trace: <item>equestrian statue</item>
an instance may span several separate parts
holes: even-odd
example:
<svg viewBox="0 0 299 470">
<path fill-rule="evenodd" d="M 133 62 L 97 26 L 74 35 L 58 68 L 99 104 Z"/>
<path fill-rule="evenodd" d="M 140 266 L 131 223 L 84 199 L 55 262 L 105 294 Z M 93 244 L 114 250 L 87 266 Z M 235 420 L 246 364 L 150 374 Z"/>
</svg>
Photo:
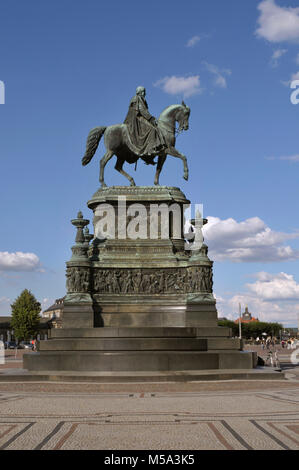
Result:
<svg viewBox="0 0 299 470">
<path fill-rule="evenodd" d="M 146 92 L 145 88 L 140 86 L 136 90 L 136 94 L 131 100 L 126 118 L 123 124 L 97 127 L 91 130 L 87 138 L 86 151 L 82 161 L 82 165 L 86 165 L 90 162 L 96 151 L 102 136 L 104 135 L 104 143 L 107 151 L 100 161 L 100 182 L 102 187 L 106 187 L 104 179 L 104 171 L 106 164 L 115 154 L 117 158 L 115 169 L 118 171 L 130 181 L 131 186 L 135 186 L 135 181 L 128 173 L 123 170 L 124 162 L 135 163 L 135 169 L 139 159 L 143 160 L 147 165 L 157 165 L 154 184 L 159 186 L 159 177 L 167 156 L 168 155 L 181 159 L 184 167 L 183 179 L 188 180 L 188 168 L 186 156 L 180 153 L 175 147 L 176 135 L 183 130 L 188 130 L 189 124 L 190 108 L 184 103 L 171 105 L 164 109 L 157 120 L 149 113 L 147 103 L 145 99 Z M 153 159 L 158 156 L 157 162 Z M 178 129 L 176 129 L 176 123 L 178 123 Z"/>
</svg>

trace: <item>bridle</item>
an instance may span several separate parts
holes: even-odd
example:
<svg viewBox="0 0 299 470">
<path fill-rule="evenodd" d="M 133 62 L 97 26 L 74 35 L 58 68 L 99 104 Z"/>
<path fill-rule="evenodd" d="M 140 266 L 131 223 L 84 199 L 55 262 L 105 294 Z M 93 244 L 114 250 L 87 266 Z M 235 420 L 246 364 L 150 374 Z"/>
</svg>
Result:
<svg viewBox="0 0 299 470">
<path fill-rule="evenodd" d="M 158 124 L 163 126 L 160 127 L 164 127 L 164 129 L 168 132 L 177 136 L 181 133 L 182 133 L 184 129 L 182 124 L 181 123 L 177 129 L 176 127 L 171 125 L 164 121 L 165 120 L 160 119 L 159 121 L 158 119 Z"/>
</svg>

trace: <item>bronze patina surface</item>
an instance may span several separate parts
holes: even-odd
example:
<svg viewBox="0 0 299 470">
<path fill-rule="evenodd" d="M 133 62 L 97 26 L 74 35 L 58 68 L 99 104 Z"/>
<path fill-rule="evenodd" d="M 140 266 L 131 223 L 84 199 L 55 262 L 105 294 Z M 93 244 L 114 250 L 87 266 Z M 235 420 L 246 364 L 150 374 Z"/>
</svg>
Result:
<svg viewBox="0 0 299 470">
<path fill-rule="evenodd" d="M 107 151 L 101 162 L 100 180 L 101 186 L 86 204 L 93 213 L 93 236 L 88 229 L 89 219 L 84 219 L 81 211 L 71 222 L 77 231 L 70 260 L 66 263 L 67 291 L 64 301 L 62 328 L 51 330 L 50 340 L 41 342 L 39 353 L 24 355 L 24 367 L 32 371 L 67 371 L 93 373 L 112 372 L 129 378 L 135 373 L 157 372 L 165 381 L 172 370 L 177 378 L 188 377 L 189 371 L 241 370 L 249 371 L 257 365 L 256 353 L 244 351 L 241 339 L 231 337 L 231 331 L 227 328 L 218 327 L 216 301 L 213 292 L 213 263 L 208 256 L 208 247 L 203 241 L 200 224 L 208 223 L 198 213 L 195 218 L 195 237 L 193 242 L 186 242 L 184 231 L 184 214 L 190 202 L 179 188 L 171 186 L 159 186 L 159 176 L 167 155 L 179 157 L 184 163 L 184 178 L 188 179 L 187 158 L 175 149 L 176 121 L 180 130 L 188 129 L 190 110 L 184 103 L 167 107 L 157 120 L 148 112 L 144 87 L 138 87 L 130 105 L 124 124 L 96 128 L 89 133 L 83 166 L 91 160 L 103 134 Z M 155 186 L 135 186 L 134 179 L 122 170 L 123 162 L 133 163 L 140 159 L 147 163 L 154 163 L 154 155 L 158 156 Z M 107 187 L 104 181 L 104 167 L 114 154 L 117 158 L 116 169 L 130 180 L 130 186 L 117 186 Z"/>
</svg>

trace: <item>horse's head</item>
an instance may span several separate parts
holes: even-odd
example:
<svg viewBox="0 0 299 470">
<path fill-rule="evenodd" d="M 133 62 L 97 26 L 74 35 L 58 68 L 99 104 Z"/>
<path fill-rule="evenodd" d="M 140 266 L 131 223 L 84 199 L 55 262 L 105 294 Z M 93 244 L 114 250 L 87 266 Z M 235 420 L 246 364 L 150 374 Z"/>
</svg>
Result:
<svg viewBox="0 0 299 470">
<path fill-rule="evenodd" d="M 175 135 L 175 122 L 179 123 L 178 131 L 188 130 L 189 124 L 190 109 L 182 100 L 182 104 L 171 105 L 164 109 L 160 115 L 159 120 L 159 124 L 167 130 L 173 132 Z"/>
<path fill-rule="evenodd" d="M 182 100 L 182 104 L 179 107 L 178 111 L 176 115 L 176 120 L 178 121 L 179 125 L 179 131 L 186 130 L 188 130 L 189 126 L 189 119 L 190 113 L 190 109 Z"/>
</svg>

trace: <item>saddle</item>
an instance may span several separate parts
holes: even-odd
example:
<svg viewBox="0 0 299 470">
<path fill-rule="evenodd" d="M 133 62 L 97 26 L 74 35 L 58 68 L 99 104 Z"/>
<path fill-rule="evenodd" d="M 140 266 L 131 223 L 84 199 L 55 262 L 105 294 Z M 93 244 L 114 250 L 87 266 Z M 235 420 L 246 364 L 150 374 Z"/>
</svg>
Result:
<svg viewBox="0 0 299 470">
<path fill-rule="evenodd" d="M 155 161 L 154 160 L 156 156 L 156 152 L 152 155 L 147 155 L 141 154 L 138 148 L 132 142 L 128 128 L 126 124 L 122 124 L 123 128 L 123 133 L 124 141 L 130 152 L 134 154 L 136 156 L 143 160 L 146 165 L 155 165 L 158 163 Z"/>
</svg>

